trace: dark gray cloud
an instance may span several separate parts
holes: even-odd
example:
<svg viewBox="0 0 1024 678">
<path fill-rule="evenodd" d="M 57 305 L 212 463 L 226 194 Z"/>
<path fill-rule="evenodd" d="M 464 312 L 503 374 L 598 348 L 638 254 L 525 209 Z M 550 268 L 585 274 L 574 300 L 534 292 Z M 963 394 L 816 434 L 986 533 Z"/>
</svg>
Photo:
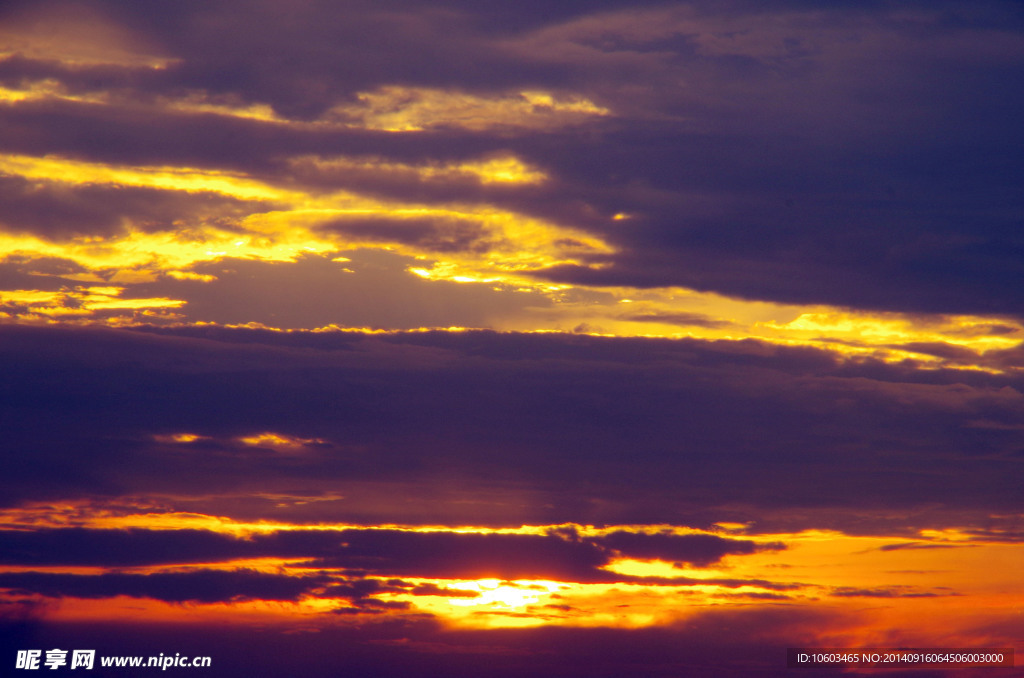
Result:
<svg viewBox="0 0 1024 678">
<path fill-rule="evenodd" d="M 807 509 L 803 522 L 854 521 L 823 510 L 849 506 L 882 513 L 895 507 L 931 506 L 941 513 L 1013 511 L 1019 507 L 1017 461 L 1023 448 L 1019 379 L 1011 375 L 935 370 L 865 361 L 839 361 L 826 352 L 745 342 L 711 342 L 504 334 L 485 332 L 370 335 L 338 332 L 279 332 L 205 327 L 140 331 L 0 326 L 5 435 L 3 487 L 8 503 L 66 497 L 168 495 L 190 509 L 233 511 L 251 517 L 288 514 L 275 500 L 231 504 L 230 495 L 279 494 L 327 498 L 302 507 L 303 520 L 364 520 L 463 523 L 470 515 L 499 524 L 664 522 L 664 515 L 703 515 L 708 522 L 734 518 L 737 504 L 762 520 L 762 511 Z M 266 431 L 317 442 L 284 449 L 239 439 Z M 204 436 L 189 443 L 160 438 L 176 432 Z M 223 506 L 192 504 L 203 496 L 225 496 Z M 711 509 L 731 504 L 726 516 Z"/>
<path fill-rule="evenodd" d="M 414 532 L 376 529 L 352 530 L 280 531 L 241 539 L 199 530 L 116 530 L 69 528 L 4 532 L 0 552 L 0 563 L 25 567 L 86 565 L 114 568 L 127 566 L 208 563 L 250 558 L 280 558 L 301 561 L 308 566 L 363 572 L 374 576 L 477 579 L 550 579 L 581 582 L 642 580 L 601 570 L 617 555 L 637 558 L 682 561 L 705 567 L 729 554 L 746 555 L 766 549 L 750 541 L 707 535 L 646 535 L 618 531 L 601 538 L 569 539 L 554 535 L 485 534 L 440 532 Z M 740 586 L 751 583 L 773 587 L 772 583 L 722 579 L 723 586 Z M 385 590 L 379 582 L 361 582 L 375 591 Z M 650 580 L 654 583 L 686 583 L 694 580 L 678 580 Z M 370 592 L 353 589 L 355 598 L 364 598 Z M 418 595 L 441 595 L 425 588 Z M 783 548 L 780 543 L 766 548 Z"/>
<path fill-rule="evenodd" d="M 421 596 L 442 596 L 452 598 L 456 598 L 461 597 L 466 598 L 479 597 L 479 593 L 475 591 L 460 589 L 454 589 L 427 583 L 413 587 L 409 592 L 414 595 Z"/>
<path fill-rule="evenodd" d="M 251 570 L 222 571 L 214 570 L 144 574 L 110 573 L 95 575 L 85 575 L 30 572 L 0 573 L 0 588 L 10 589 L 14 595 L 33 593 L 49 597 L 106 598 L 122 595 L 139 598 L 150 598 L 174 603 L 189 602 L 210 603 L 258 599 L 267 600 L 294 601 L 314 588 L 322 586 L 328 581 L 323 576 L 296 576 L 269 574 Z"/>
<path fill-rule="evenodd" d="M 566 541 L 556 536 L 397 532 L 383 530 L 347 531 L 340 535 L 345 544 L 331 555 L 311 561 L 316 567 L 338 567 L 390 575 L 450 578 L 548 579 L 574 581 L 609 580 L 609 573 L 598 573 L 596 569 L 608 562 L 608 555 L 591 543 Z"/>
<path fill-rule="evenodd" d="M 849 587 L 837 587 L 828 594 L 835 597 L 876 598 L 927 598 L 943 596 L 955 596 L 960 594 L 948 591 L 941 592 L 912 590 L 905 587 L 887 588 L 876 588 L 864 589 Z"/>
<path fill-rule="evenodd" d="M 253 547 L 245 542 L 202 530 L 176 530 L 154 531 L 137 529 L 125 530 L 109 530 L 74 528 L 62 528 L 27 531 L 5 531 L 0 549 L 0 562 L 9 565 L 42 566 L 47 565 L 94 565 L 110 567 L 223 561 L 246 556 L 253 553 Z"/>
<path fill-rule="evenodd" d="M 710 535 L 645 534 L 619 530 L 611 532 L 600 539 L 599 543 L 620 553 L 624 556 L 639 559 L 657 559 L 683 562 L 698 566 L 705 566 L 717 561 L 727 554 L 750 554 L 759 551 L 784 548 L 783 544 L 759 545 L 749 541 L 730 540 Z"/>
<path fill-rule="evenodd" d="M 905 543 L 900 543 L 884 545 L 878 548 L 881 551 L 889 551 L 911 549 L 939 549 L 962 548 L 967 548 L 974 545 L 958 544 L 928 543 L 915 542 L 909 542 Z"/>
<path fill-rule="evenodd" d="M 47 184 L 18 177 L 0 175 L 0 228 L 9 233 L 30 234 L 52 240 L 63 240 L 83 236 L 110 237 L 125 233 L 129 225 L 140 231 L 172 231 L 198 227 L 202 224 L 214 223 L 228 227 L 237 220 L 253 212 L 272 208 L 271 204 L 237 200 L 213 193 L 193 193 L 123 186 Z"/>
</svg>

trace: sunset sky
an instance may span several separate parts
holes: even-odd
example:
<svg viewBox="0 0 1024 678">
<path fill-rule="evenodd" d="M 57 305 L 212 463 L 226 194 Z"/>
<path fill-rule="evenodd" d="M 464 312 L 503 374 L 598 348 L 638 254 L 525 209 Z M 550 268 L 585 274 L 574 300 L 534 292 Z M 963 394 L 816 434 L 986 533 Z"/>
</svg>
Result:
<svg viewBox="0 0 1024 678">
<path fill-rule="evenodd" d="M 1014 648 L 1024 663 L 1024 5 L 1011 0 L 831 1 L 409 0 L 4 0 L 0 19 L 0 675 L 35 675 L 13 667 L 18 650 L 95 649 L 98 655 L 206 655 L 212 669 L 169 669 L 175 675 L 298 677 L 867 676 L 867 672 L 786 668 L 786 647 Z M 930 678 L 1021 675 L 1021 669 L 936 669 L 879 674 Z M 93 671 L 41 669 L 48 675 L 136 676 L 97 665 Z"/>
</svg>

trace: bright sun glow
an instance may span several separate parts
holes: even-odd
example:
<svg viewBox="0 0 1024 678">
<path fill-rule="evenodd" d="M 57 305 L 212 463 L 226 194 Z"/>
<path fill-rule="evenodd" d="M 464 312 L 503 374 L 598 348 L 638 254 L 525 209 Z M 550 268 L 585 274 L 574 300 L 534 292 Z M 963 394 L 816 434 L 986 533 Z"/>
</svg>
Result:
<svg viewBox="0 0 1024 678">
<path fill-rule="evenodd" d="M 550 581 L 522 580 L 506 582 L 496 579 L 484 579 L 468 582 L 457 582 L 449 584 L 449 588 L 480 593 L 476 598 L 452 598 L 447 601 L 450 605 L 470 607 L 475 606 L 488 605 L 512 608 L 524 608 L 529 605 L 537 604 L 542 598 L 556 592 L 560 587 L 559 583 Z"/>
</svg>

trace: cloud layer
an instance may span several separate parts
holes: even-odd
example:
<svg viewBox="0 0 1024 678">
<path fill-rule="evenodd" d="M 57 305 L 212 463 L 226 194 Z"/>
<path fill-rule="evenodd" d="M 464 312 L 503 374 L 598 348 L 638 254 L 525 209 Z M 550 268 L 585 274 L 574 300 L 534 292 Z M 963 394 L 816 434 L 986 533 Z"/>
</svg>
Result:
<svg viewBox="0 0 1024 678">
<path fill-rule="evenodd" d="M 928 506 L 966 512 L 1010 511 L 1016 506 L 1022 429 L 1020 383 L 1016 377 L 839 361 L 826 352 L 745 342 L 664 341 L 488 333 L 287 333 L 240 329 L 56 330 L 3 326 L 5 400 L 9 403 L 3 480 L 8 506 L 20 501 L 123 494 L 202 496 L 230 493 L 365 493 L 374 500 L 324 501 L 300 507 L 330 520 L 464 523 L 471 517 L 503 524 L 577 522 L 661 522 L 662 517 L 719 506 L 858 508 L 869 511 Z M 400 502 L 388 499 L 385 487 L 403 487 L 411 494 Z M 459 501 L 467 501 L 468 515 L 457 512 Z"/>
<path fill-rule="evenodd" d="M 965 8 L 955 3 L 781 5 L 620 3 L 570 5 L 538 15 L 529 5 L 500 11 L 457 2 L 377 8 L 358 2 L 308 4 L 286 10 L 269 3 L 242 13 L 230 2 L 164 7 L 102 3 L 77 10 L 80 36 L 61 43 L 29 27 L 58 22 L 60 4 L 11 5 L 4 20 L 10 40 L 0 73 L 7 95 L 0 116 L 6 153 L 130 167 L 170 167 L 247 176 L 277 188 L 323 196 L 342 190 L 384 202 L 377 219 L 319 219 L 338 251 L 357 241 L 402 245 L 407 252 L 464 265 L 483 249 L 505 259 L 528 242 L 519 232 L 505 247 L 484 220 L 437 214 L 394 223 L 395 202 L 443 208 L 478 204 L 585 234 L 607 246 L 521 262 L 511 269 L 540 281 L 600 288 L 680 287 L 750 299 L 913 313 L 1019 314 L 1021 180 L 1019 87 L 1023 20 L 1014 3 L 992 1 Z M 185 195 L 170 182 L 149 191 L 119 188 L 115 198 L 105 186 L 65 186 L 75 173 L 25 177 L 26 169 L 8 164 L 1 190 L 12 195 L 0 217 L 4 230 L 58 240 L 76 235 L 111 239 L 125 229 L 184 228 L 188 221 L 254 233 L 255 222 L 243 218 L 261 208 L 212 195 Z M 485 167 L 497 157 L 532 168 L 534 179 L 484 179 L 443 167 Z"/>
</svg>

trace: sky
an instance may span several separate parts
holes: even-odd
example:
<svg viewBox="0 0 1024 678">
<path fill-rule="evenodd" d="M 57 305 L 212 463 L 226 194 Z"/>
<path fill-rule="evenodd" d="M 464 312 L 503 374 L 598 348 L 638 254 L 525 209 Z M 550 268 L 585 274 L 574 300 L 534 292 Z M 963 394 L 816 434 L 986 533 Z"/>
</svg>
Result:
<svg viewBox="0 0 1024 678">
<path fill-rule="evenodd" d="M 94 676 L 152 675 L 99 664 L 106 656 L 210 656 L 211 668 L 168 668 L 169 674 L 235 676 L 893 676 L 1011 676 L 1021 669 L 786 668 L 786 648 L 1024 648 L 1024 7 L 1010 0 L 723 1 L 253 0 L 8 0 L 0 6 L 0 656 L 0 665 L 23 676 L 18 652 L 95 649 Z M 46 673 L 79 675 L 68 663 Z"/>
</svg>

